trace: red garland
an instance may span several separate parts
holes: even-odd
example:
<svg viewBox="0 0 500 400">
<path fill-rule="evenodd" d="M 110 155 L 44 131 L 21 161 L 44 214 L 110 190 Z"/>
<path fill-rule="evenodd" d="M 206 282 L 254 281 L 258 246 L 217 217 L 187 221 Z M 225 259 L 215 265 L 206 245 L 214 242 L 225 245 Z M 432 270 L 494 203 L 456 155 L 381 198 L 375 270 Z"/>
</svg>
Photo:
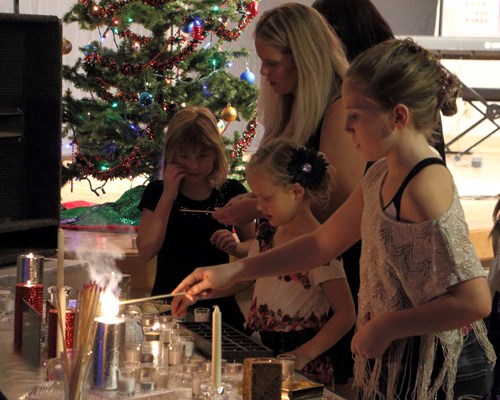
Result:
<svg viewBox="0 0 500 400">
<path fill-rule="evenodd" d="M 241 158 L 243 154 L 251 143 L 256 134 L 256 128 L 258 124 L 257 109 L 251 121 L 247 125 L 245 130 L 240 140 L 234 144 L 233 150 L 231 155 L 233 159 Z"/>
</svg>

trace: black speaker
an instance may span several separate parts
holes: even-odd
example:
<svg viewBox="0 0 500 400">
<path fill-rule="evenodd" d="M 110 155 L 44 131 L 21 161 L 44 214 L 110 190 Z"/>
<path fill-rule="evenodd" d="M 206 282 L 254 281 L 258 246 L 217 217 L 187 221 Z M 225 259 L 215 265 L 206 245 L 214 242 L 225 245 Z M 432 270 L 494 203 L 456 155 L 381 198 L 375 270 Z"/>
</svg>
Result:
<svg viewBox="0 0 500 400">
<path fill-rule="evenodd" d="M 0 266 L 15 263 L 17 256 L 29 252 L 50 256 L 56 253 L 60 210 L 62 94 L 62 24 L 59 17 L 18 14 L 0 14 Z"/>
</svg>

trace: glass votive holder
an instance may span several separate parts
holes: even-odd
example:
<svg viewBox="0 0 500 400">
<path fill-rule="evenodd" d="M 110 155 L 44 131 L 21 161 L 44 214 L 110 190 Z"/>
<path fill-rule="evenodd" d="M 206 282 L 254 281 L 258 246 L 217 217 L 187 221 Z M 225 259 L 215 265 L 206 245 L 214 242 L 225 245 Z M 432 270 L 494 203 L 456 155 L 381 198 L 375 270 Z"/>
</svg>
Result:
<svg viewBox="0 0 500 400">
<path fill-rule="evenodd" d="M 192 354 L 187 361 L 187 363 L 192 364 L 196 364 L 200 370 L 202 366 L 202 365 L 206 360 L 205 358 L 198 354 Z"/>
<path fill-rule="evenodd" d="M 5 319 L 7 315 L 14 313 L 15 300 L 15 296 L 13 288 L 8 286 L 0 286 L 0 319 Z"/>
<path fill-rule="evenodd" d="M 168 361 L 169 365 L 179 365 L 183 363 L 184 357 L 184 350 L 183 346 L 178 345 L 174 344 L 169 344 L 168 349 Z"/>
<path fill-rule="evenodd" d="M 167 367 L 158 367 L 153 370 L 152 375 L 152 380 L 156 383 L 156 387 L 159 388 L 167 388 L 168 386 L 169 374 L 169 368 Z"/>
<path fill-rule="evenodd" d="M 117 388 L 117 392 L 118 396 L 123 397 L 131 397 L 135 395 L 136 377 L 136 372 L 134 368 L 128 367 L 123 367 L 118 370 Z"/>
<path fill-rule="evenodd" d="M 155 369 L 154 365 L 149 363 L 142 363 L 141 366 L 141 370 L 139 382 L 147 381 L 152 381 L 153 373 Z"/>
<path fill-rule="evenodd" d="M 210 375 L 203 371 L 197 370 L 199 371 L 196 371 L 192 372 L 191 376 L 192 386 L 192 395 L 194 399 L 202 398 L 201 397 L 201 386 L 208 383 L 210 379 Z"/>
<path fill-rule="evenodd" d="M 242 374 L 243 368 L 243 364 L 241 363 L 233 362 L 231 363 L 226 363 L 225 369 L 225 373 L 228 374 Z"/>
<path fill-rule="evenodd" d="M 183 371 L 187 373 L 192 373 L 200 370 L 200 366 L 198 364 L 192 363 L 184 363 L 183 366 Z"/>
<path fill-rule="evenodd" d="M 142 345 L 139 343 L 127 343 L 125 346 L 125 361 L 139 362 L 141 361 Z"/>
<path fill-rule="evenodd" d="M 184 336 L 179 339 L 179 345 L 183 347 L 184 349 L 184 357 L 187 358 L 192 356 L 194 352 L 194 337 L 190 336 Z"/>
<path fill-rule="evenodd" d="M 124 368 L 127 369 L 133 369 L 135 372 L 135 378 L 136 382 L 139 382 L 141 378 L 141 364 L 143 364 L 139 361 L 125 361 L 124 364 Z"/>
<path fill-rule="evenodd" d="M 199 307 L 194 309 L 194 322 L 209 322 L 210 320 L 210 309 L 208 308 Z"/>
<path fill-rule="evenodd" d="M 276 358 L 280 361 L 282 368 L 282 381 L 284 385 L 291 384 L 295 381 L 295 366 L 296 356 L 292 354 L 279 354 Z"/>
<path fill-rule="evenodd" d="M 178 324 L 174 322 L 168 322 L 166 323 L 161 325 L 161 337 L 164 343 L 169 343 L 169 344 L 173 342 L 173 338 L 174 334 L 179 328 L 179 324 Z"/>
<path fill-rule="evenodd" d="M 151 328 L 154 324 L 155 320 L 155 318 L 154 314 L 150 313 L 142 313 L 141 318 L 141 325 L 142 325 L 146 332 L 147 328 Z"/>
</svg>

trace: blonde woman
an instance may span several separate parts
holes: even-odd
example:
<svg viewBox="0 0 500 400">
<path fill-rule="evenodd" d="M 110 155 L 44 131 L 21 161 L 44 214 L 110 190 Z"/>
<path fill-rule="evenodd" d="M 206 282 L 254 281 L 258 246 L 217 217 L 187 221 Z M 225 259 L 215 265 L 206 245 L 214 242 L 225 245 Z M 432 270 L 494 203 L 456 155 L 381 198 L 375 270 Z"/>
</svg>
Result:
<svg viewBox="0 0 500 400">
<path fill-rule="evenodd" d="M 255 47 L 261 62 L 261 87 L 259 105 L 261 112 L 261 120 L 265 129 L 262 144 L 276 137 L 286 137 L 301 145 L 305 145 L 321 151 L 325 154 L 331 166 L 334 177 L 331 188 L 330 201 L 326 206 L 312 210 L 321 223 L 345 201 L 361 178 L 364 170 L 364 162 L 355 150 L 351 140 L 343 131 L 344 115 L 340 89 L 347 66 L 347 61 L 340 42 L 333 32 L 324 18 L 315 10 L 305 5 L 297 3 L 287 3 L 272 9 L 263 14 L 257 24 L 255 32 Z M 250 221 L 261 216 L 256 207 L 257 202 L 253 195 L 249 194 L 232 199 L 226 206 L 216 211 L 213 215 L 219 222 L 233 224 Z"/>
</svg>

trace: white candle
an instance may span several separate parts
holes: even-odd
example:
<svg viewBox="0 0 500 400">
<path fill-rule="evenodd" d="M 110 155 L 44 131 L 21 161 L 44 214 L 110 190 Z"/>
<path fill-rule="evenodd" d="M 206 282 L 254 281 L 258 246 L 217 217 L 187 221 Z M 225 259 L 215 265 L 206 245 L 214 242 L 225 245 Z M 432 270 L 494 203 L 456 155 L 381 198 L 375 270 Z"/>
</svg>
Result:
<svg viewBox="0 0 500 400">
<path fill-rule="evenodd" d="M 65 335 L 65 328 L 66 303 L 67 302 L 64 281 L 64 234 L 62 228 L 59 226 L 57 238 L 57 265 L 56 286 L 58 293 L 58 301 L 59 305 L 58 318 L 63 320 L 58 323 L 56 346 L 56 358 L 59 358 L 64 349 Z M 61 326 L 64 329 L 61 331 Z"/>
<path fill-rule="evenodd" d="M 58 228 L 57 247 L 57 276 L 56 285 L 58 289 L 64 288 L 64 234 L 62 228 Z"/>
<path fill-rule="evenodd" d="M 217 390 L 221 385 L 221 361 L 222 357 L 221 352 L 221 313 L 218 306 L 214 306 L 212 317 L 212 386 L 213 390 Z"/>
</svg>

